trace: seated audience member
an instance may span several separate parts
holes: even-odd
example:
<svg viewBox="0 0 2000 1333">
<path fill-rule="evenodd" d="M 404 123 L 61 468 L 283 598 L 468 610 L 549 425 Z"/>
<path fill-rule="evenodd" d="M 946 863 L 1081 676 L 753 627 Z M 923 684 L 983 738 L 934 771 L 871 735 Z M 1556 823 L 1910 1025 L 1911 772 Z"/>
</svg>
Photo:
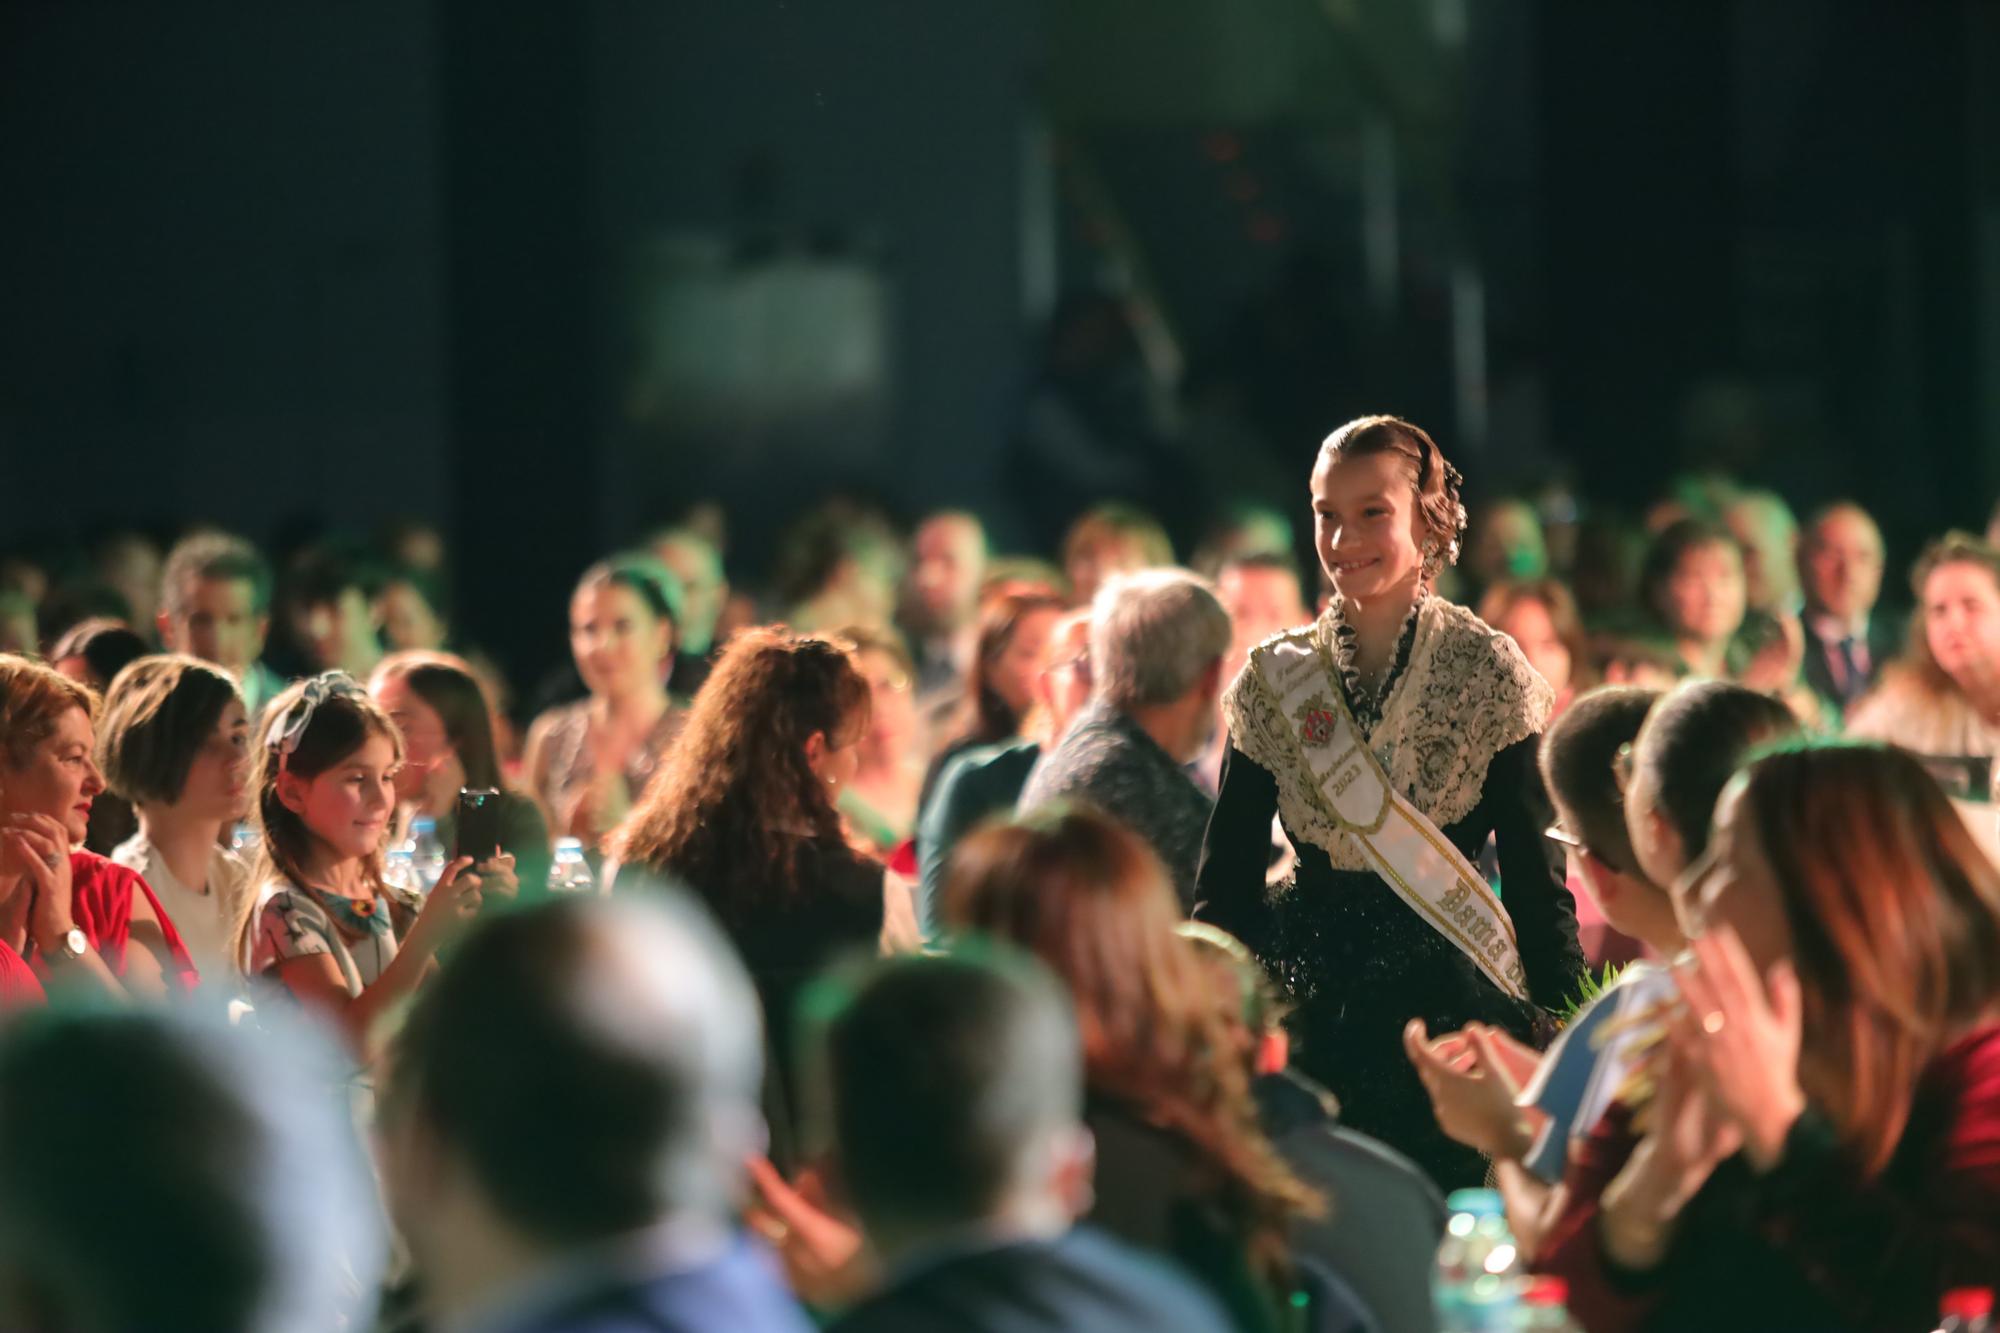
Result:
<svg viewBox="0 0 2000 1333">
<path fill-rule="evenodd" d="M 1074 521 L 1061 542 L 1061 562 L 1077 605 L 1092 605 L 1101 585 L 1113 575 L 1171 566 L 1175 558 L 1171 542 L 1158 521 L 1139 507 L 1116 501 L 1096 506 Z"/>
<path fill-rule="evenodd" d="M 682 589 L 682 607 L 675 661 L 669 683 L 672 694 L 690 700 L 705 682 L 721 645 L 718 634 L 723 613 L 730 600 L 730 586 L 718 548 L 707 538 L 688 527 L 670 528 L 653 535 L 646 549 L 673 574 Z"/>
<path fill-rule="evenodd" d="M 1251 649 L 1273 635 L 1311 621 L 1313 614 L 1306 606 L 1296 561 L 1287 553 L 1252 553 L 1224 561 L 1216 576 L 1215 589 L 1218 599 L 1231 618 L 1233 636 L 1225 673 L 1233 679 L 1247 661 Z"/>
<path fill-rule="evenodd" d="M 146 640 L 121 621 L 98 617 L 79 622 L 68 629 L 50 648 L 47 662 L 61 674 L 100 693 L 107 689 L 112 679 L 128 665 L 151 651 Z"/>
<path fill-rule="evenodd" d="M 1053 747 L 1088 700 L 1092 682 L 1088 660 L 1089 612 L 1076 610 L 1058 621 L 1047 638 L 1043 659 L 1030 679 L 1033 701 L 1024 719 L 1020 740 L 965 751 L 946 766 L 921 816 L 917 842 L 919 872 L 918 915 L 927 939 L 936 933 L 938 908 L 949 858 L 962 837 L 985 817 L 1014 810 L 1029 775 L 1044 749 Z"/>
<path fill-rule="evenodd" d="M 369 683 L 369 694 L 395 724 L 403 740 L 403 762 L 395 774 L 402 830 L 416 817 L 429 817 L 443 846 L 470 855 L 487 891 L 513 897 L 506 882 L 511 878 L 530 900 L 545 891 L 552 858 L 552 842 L 540 810 L 533 800 L 509 788 L 502 773 L 492 704 L 467 661 L 449 653 L 397 652 L 384 659 Z M 495 792 L 498 847 L 461 847 L 457 824 L 460 791 L 467 790 Z"/>
<path fill-rule="evenodd" d="M 335 672 L 295 683 L 274 700 L 261 726 L 251 784 L 259 842 L 246 909 L 232 935 L 232 954 L 250 979 L 274 982 L 276 991 L 332 1020 L 364 1066 L 380 1052 L 388 1022 L 422 985 L 439 951 L 479 909 L 481 882 L 467 856 L 454 859 L 419 905 L 392 891 L 384 879 L 382 854 L 395 804 L 395 774 L 403 755 L 397 727 L 352 679 Z"/>
<path fill-rule="evenodd" d="M 988 548 L 984 526 L 975 514 L 955 510 L 933 513 L 919 524 L 911 541 L 901 618 L 916 660 L 916 689 L 921 705 L 928 709 L 958 698 L 974 661 Z"/>
<path fill-rule="evenodd" d="M 285 582 L 286 627 L 305 672 L 343 671 L 358 680 L 366 680 L 384 652 L 372 608 L 377 576 L 360 561 L 336 549 L 307 550 L 290 566 Z"/>
<path fill-rule="evenodd" d="M 1665 959 L 1685 945 L 1684 928 L 1667 889 L 1703 856 L 1715 801 L 1738 766 L 1758 748 L 1798 736 L 1798 722 L 1782 702 L 1725 681 L 1691 681 L 1667 694 L 1613 687 L 1586 697 L 1545 739 L 1540 762 L 1559 818 L 1550 834 L 1567 848 L 1584 891 L 1601 905 L 1606 917 Z M 1406 1046 L 1448 1134 L 1494 1158 L 1517 1241 L 1531 1254 L 1561 1203 L 1549 1191 L 1563 1176 L 1571 1146 L 1592 1131 L 1639 1056 L 1630 1019 L 1671 994 L 1670 976 L 1659 967 L 1636 963 L 1573 1019 L 1546 1054 L 1533 1052 L 1484 1024 L 1430 1043 L 1418 1026 L 1406 1033 Z"/>
<path fill-rule="evenodd" d="M 186 654 L 208 661 L 233 676 L 242 692 L 247 713 L 253 722 L 286 682 L 261 661 L 270 625 L 271 577 L 269 566 L 248 541 L 222 533 L 203 533 L 179 541 L 168 556 L 163 576 L 157 628 L 163 645 L 170 652 Z"/>
<path fill-rule="evenodd" d="M 471 936 L 413 1011 L 400 1039 L 380 1108 L 383 1178 L 392 1214 L 408 1243 L 431 1326 L 469 1333 L 806 1333 L 811 1325 L 786 1292 L 769 1257 L 736 1226 L 747 1158 L 759 1150 L 760 1031 L 755 993 L 730 947 L 692 904 L 664 891 L 647 902 L 565 899 L 495 919 Z"/>
<path fill-rule="evenodd" d="M 1604 684 L 1659 690 L 1671 689 L 1681 677 L 1684 665 L 1672 647 L 1648 638 L 1613 635 L 1595 635 L 1591 641 L 1591 658 L 1595 665 L 1595 673 Z"/>
<path fill-rule="evenodd" d="M 1240 561 L 1256 562 L 1259 557 L 1277 557 L 1290 565 L 1295 559 L 1297 537 L 1290 516 L 1282 509 L 1261 503 L 1241 502 L 1227 506 L 1221 515 L 1207 530 L 1189 564 L 1194 571 L 1219 582 L 1224 568 Z"/>
<path fill-rule="evenodd" d="M 590 567 L 578 582 L 569 607 L 570 648 L 589 695 L 543 713 L 530 727 L 524 761 L 530 793 L 542 803 L 555 836 L 575 836 L 594 850 L 625 818 L 646 788 L 686 715 L 672 704 L 665 684 L 675 656 L 679 591 L 666 569 L 647 557 L 618 557 Z"/>
<path fill-rule="evenodd" d="M 1904 655 L 1885 670 L 1877 687 L 1850 710 L 1847 728 L 1849 735 L 1891 743 L 1938 762 L 1941 770 L 1958 768 L 1961 781 L 1976 782 L 2000 752 L 2000 550 L 1968 534 L 1952 533 L 1929 545 L 1917 562 L 1911 579 L 1917 600 Z M 1947 789 L 1958 795 L 1978 794 L 1947 777 Z"/>
<path fill-rule="evenodd" d="M 1012 824 L 991 825 L 965 841 L 954 858 L 943 913 L 952 938 L 982 935 L 1027 950 L 1051 968 L 1070 991 L 1083 1035 L 1088 1123 L 1097 1143 L 1096 1199 L 1088 1220 L 1127 1242 L 1180 1261 L 1222 1303 L 1240 1329 L 1281 1328 L 1301 1301 L 1313 1312 L 1313 1328 L 1358 1327 L 1369 1323 L 1335 1276 L 1298 1261 L 1290 1245 L 1291 1223 L 1325 1202 L 1294 1176 L 1261 1131 L 1248 1071 L 1230 1037 L 1230 1017 L 1192 946 L 1175 934 L 1179 910 L 1163 865 L 1142 839 L 1101 813 L 1057 806 Z"/>
<path fill-rule="evenodd" d="M 62 635 L 50 650 L 49 662 L 57 671 L 101 696 L 121 670 L 150 651 L 144 640 L 121 621 L 95 618 L 80 622 Z M 101 794 L 93 803 L 84 845 L 90 850 L 106 856 L 134 834 L 138 822 L 128 799 L 114 792 Z"/>
<path fill-rule="evenodd" d="M 1551 577 L 1531 580 L 1503 580 L 1489 585 L 1477 608 L 1480 619 L 1514 639 L 1531 666 L 1549 683 L 1556 697 L 1552 718 L 1559 717 L 1572 700 L 1595 684 L 1591 651 L 1573 598 L 1563 583 Z"/>
<path fill-rule="evenodd" d="M 607 875 L 618 894 L 641 892 L 662 879 L 686 886 L 709 907 L 746 962 L 762 996 L 774 1053 L 789 1052 L 792 1003 L 800 987 L 841 952 L 883 944 L 915 946 L 917 935 L 908 885 L 848 844 L 837 809 L 841 788 L 851 779 L 869 719 L 870 691 L 850 652 L 829 640 L 760 629 L 742 631 L 725 650 L 645 796 L 611 844 L 617 864 Z M 767 1100 L 778 1163 L 788 1168 L 794 1120 L 787 1067 L 776 1059 Z"/>
<path fill-rule="evenodd" d="M 1540 582 L 1548 576 L 1550 563 L 1547 543 L 1540 515 L 1531 501 L 1517 496 L 1500 496 L 1472 507 L 1468 520 L 1464 556 L 1459 565 L 1466 592 L 1474 602 L 1483 602 L 1493 588 L 1503 582 Z"/>
<path fill-rule="evenodd" d="M 875 510 L 844 499 L 834 499 L 805 514 L 784 536 L 777 551 L 774 590 L 788 625 L 800 632 L 832 632 L 848 627 L 892 628 L 897 589 L 902 576 L 902 547 L 893 527 Z"/>
<path fill-rule="evenodd" d="M 1658 634 L 1673 644 L 1685 675 L 1730 680 L 1743 662 L 1731 653 L 1747 610 L 1742 551 L 1726 531 L 1691 520 L 1680 520 L 1661 532 L 1648 550 L 1642 574 L 1643 598 Z"/>
<path fill-rule="evenodd" d="M 0 1328 L 102 1333 L 199 1330 L 203 1333 L 294 1333 L 370 1326 L 386 1241 L 364 1155 L 340 1100 L 326 1094 L 340 1075 L 318 1031 L 225 1026 L 217 1015 L 80 1009 L 12 1025 L 0 1045 Z"/>
<path fill-rule="evenodd" d="M 928 737 L 917 710 L 914 664 L 895 632 L 854 626 L 837 636 L 851 649 L 855 663 L 868 684 L 871 702 L 867 726 L 856 748 L 856 770 L 840 790 L 838 807 L 854 832 L 878 856 L 891 859 L 914 832 Z"/>
<path fill-rule="evenodd" d="M 92 560 L 92 572 L 97 580 L 116 591 L 127 607 L 129 624 L 150 628 L 156 616 L 161 589 L 162 556 L 158 545 L 149 537 L 136 531 L 115 532 L 97 544 Z"/>
<path fill-rule="evenodd" d="M 374 546 L 392 563 L 441 580 L 448 573 L 448 549 L 442 533 L 433 521 L 405 515 L 392 519 L 376 528 Z"/>
<path fill-rule="evenodd" d="M 387 570 L 371 600 L 371 616 L 380 629 L 381 640 L 388 651 L 442 651 L 450 637 L 442 583 L 435 575 L 412 567 L 400 566 Z"/>
<path fill-rule="evenodd" d="M 1897 650 L 1892 619 L 1875 613 L 1884 567 L 1883 538 L 1872 517 L 1858 505 L 1843 501 L 1818 512 L 1809 523 L 1797 558 L 1804 599 L 1804 636 L 1803 679 L 1835 719 L 1862 697 Z"/>
<path fill-rule="evenodd" d="M 1240 941 L 1207 923 L 1187 922 L 1178 928 L 1208 966 L 1226 1006 L 1239 1006 L 1231 1015 L 1234 1044 L 1251 1070 L 1260 1123 L 1276 1149 L 1298 1175 L 1335 1202 L 1323 1216 L 1301 1216 L 1293 1222 L 1293 1246 L 1344 1277 L 1386 1333 L 1431 1333 L 1437 1323 L 1431 1289 L 1436 1252 L 1447 1219 L 1444 1198 L 1420 1167 L 1383 1143 L 1338 1124 L 1339 1103 L 1332 1093 L 1289 1067 L 1289 1037 L 1283 1026 L 1283 1004 L 1266 973 Z"/>
<path fill-rule="evenodd" d="M 1743 554 L 1747 608 L 1753 613 L 1771 617 L 1797 616 L 1803 604 L 1799 575 L 1800 532 L 1796 517 L 1784 499 L 1770 490 L 1740 491 L 1723 505 L 1720 516 L 1722 525 L 1736 541 Z"/>
<path fill-rule="evenodd" d="M 1017 807 L 1026 814 L 1051 801 L 1088 801 L 1138 831 L 1167 865 L 1184 909 L 1194 902 L 1195 874 L 1212 802 L 1184 769 L 1204 750 L 1216 727 L 1224 658 L 1232 640 L 1229 616 L 1205 582 L 1180 570 L 1150 570 L 1106 582 L 1092 604 L 1090 650 L 1094 698 L 1053 749 L 1040 756 Z"/>
<path fill-rule="evenodd" d="M 111 860 L 137 873 L 153 891 L 178 928 L 200 972 L 212 982 L 221 982 L 238 970 L 232 956 L 231 933 L 246 908 L 250 869 L 223 841 L 222 832 L 246 814 L 250 748 L 247 713 L 234 681 L 218 668 L 183 654 L 143 658 L 118 676 L 105 700 L 98 744 L 99 762 L 111 790 L 134 805 L 138 830 L 111 853 Z"/>
<path fill-rule="evenodd" d="M 1676 906 L 1694 942 L 1694 960 L 1673 970 L 1680 1001 L 1649 1016 L 1660 1040 L 1644 1072 L 1570 1159 L 1564 1208 L 1537 1264 L 1568 1279 L 1572 1312 L 1591 1330 L 1747 1328 L 1894 1329 L 1927 1327 L 1948 1289 L 1989 1284 L 2000 1270 L 2000 874 L 1917 759 L 1894 749 L 1849 745 L 1775 752 L 1751 763 L 1718 802 L 1709 854 L 1675 886 Z"/>
<path fill-rule="evenodd" d="M 27 593 L 15 588 L 0 586 L 0 653 L 11 655 L 31 655 L 37 652 L 40 643 L 36 612 L 36 603 Z"/>
<path fill-rule="evenodd" d="M 46 979 L 73 979 L 113 993 L 155 998 L 194 986 L 199 975 L 176 927 L 142 877 L 94 852 L 72 849 L 84 839 L 92 805 L 105 786 L 95 760 L 94 720 L 99 701 L 93 692 L 47 667 L 16 657 L 0 657 L 0 832 L 4 833 L 4 858 L 0 858 L 0 925 L 13 952 L 31 958 Z"/>
<path fill-rule="evenodd" d="M 979 614 L 976 643 L 955 718 L 949 720 L 950 737 L 931 760 L 919 797 L 919 815 L 927 808 L 939 778 L 954 759 L 967 751 L 1017 741 L 1035 699 L 1036 678 L 1045 660 L 1052 631 L 1064 615 L 1065 602 L 1043 587 L 1031 585 L 996 588 L 985 595 Z"/>
<path fill-rule="evenodd" d="M 835 1323 L 836 1333 L 1155 1333 L 1167 1329 L 1221 1333 L 1231 1325 L 1207 1293 L 1164 1264 L 1074 1222 L 1091 1204 L 1092 1143 L 1083 1121 L 1083 1073 L 1076 1022 L 1055 980 L 1031 961 L 972 949 L 953 957 L 905 959 L 879 965 L 829 1014 L 820 1058 L 834 1172 L 890 1282 Z"/>
</svg>

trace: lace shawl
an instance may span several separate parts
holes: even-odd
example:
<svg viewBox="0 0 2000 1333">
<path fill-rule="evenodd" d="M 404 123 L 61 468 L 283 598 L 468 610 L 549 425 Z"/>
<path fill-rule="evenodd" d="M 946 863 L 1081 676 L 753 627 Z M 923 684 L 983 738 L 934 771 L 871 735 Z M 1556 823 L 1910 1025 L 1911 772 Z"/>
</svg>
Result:
<svg viewBox="0 0 2000 1333">
<path fill-rule="evenodd" d="M 1420 606 L 1407 664 L 1392 684 L 1379 721 L 1368 729 L 1369 744 L 1397 789 L 1441 829 L 1464 818 L 1477 806 L 1491 761 L 1501 750 L 1543 730 L 1553 707 L 1553 692 L 1511 641 L 1464 608 L 1432 596 Z M 1289 832 L 1325 850 L 1336 869 L 1363 870 L 1369 868 L 1360 851 L 1308 795 L 1310 779 L 1287 740 L 1294 723 L 1278 713 L 1267 692 L 1250 680 L 1248 667 L 1224 694 L 1223 709 L 1234 748 L 1276 776 L 1280 813 Z M 1309 642 L 1329 661 L 1336 661 L 1333 616 L 1279 635 L 1253 651 L 1252 664 L 1272 643 Z"/>
</svg>

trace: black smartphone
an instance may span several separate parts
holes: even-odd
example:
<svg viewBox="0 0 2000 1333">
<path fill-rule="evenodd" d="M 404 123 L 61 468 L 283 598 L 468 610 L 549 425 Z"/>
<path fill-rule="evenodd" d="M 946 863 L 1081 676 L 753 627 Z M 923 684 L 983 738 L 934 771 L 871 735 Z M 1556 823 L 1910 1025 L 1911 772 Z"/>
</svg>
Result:
<svg viewBox="0 0 2000 1333">
<path fill-rule="evenodd" d="M 454 857 L 471 856 L 476 864 L 492 858 L 500 850 L 500 791 L 496 789 L 480 789 L 464 788 L 459 792 L 456 809 L 456 831 Z"/>
</svg>

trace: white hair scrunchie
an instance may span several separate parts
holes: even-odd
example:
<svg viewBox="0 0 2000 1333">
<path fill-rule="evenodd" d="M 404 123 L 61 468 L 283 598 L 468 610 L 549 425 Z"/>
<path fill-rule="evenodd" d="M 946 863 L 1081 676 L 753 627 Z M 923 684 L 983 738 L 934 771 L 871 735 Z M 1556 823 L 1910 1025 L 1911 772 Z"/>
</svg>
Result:
<svg viewBox="0 0 2000 1333">
<path fill-rule="evenodd" d="M 329 699 L 344 697 L 365 697 L 366 691 L 347 673 L 338 670 L 325 672 L 307 681 L 298 700 L 286 711 L 272 717 L 265 738 L 266 748 L 280 756 L 281 763 L 295 751 L 319 707 Z"/>
</svg>

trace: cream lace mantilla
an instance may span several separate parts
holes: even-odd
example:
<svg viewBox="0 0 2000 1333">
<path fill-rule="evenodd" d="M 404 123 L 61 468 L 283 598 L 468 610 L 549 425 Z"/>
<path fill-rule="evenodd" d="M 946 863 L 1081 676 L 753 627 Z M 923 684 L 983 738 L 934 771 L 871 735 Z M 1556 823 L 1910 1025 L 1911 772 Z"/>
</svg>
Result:
<svg viewBox="0 0 2000 1333">
<path fill-rule="evenodd" d="M 1514 643 L 1464 608 L 1430 596 L 1419 610 L 1409 660 L 1385 701 L 1380 720 L 1368 732 L 1369 743 L 1396 789 L 1441 829 L 1466 817 L 1478 803 L 1492 758 L 1501 750 L 1543 730 L 1553 706 L 1553 690 L 1528 664 Z M 1251 664 L 1224 695 L 1223 712 L 1235 748 L 1277 777 L 1280 813 L 1289 831 L 1325 850 L 1338 870 L 1369 869 L 1360 849 L 1332 823 L 1308 794 L 1310 780 L 1288 739 L 1299 721 L 1279 716 L 1266 691 L 1255 689 L 1245 677 L 1271 645 L 1287 641 L 1311 643 L 1329 663 L 1334 660 L 1334 629 L 1330 614 L 1314 624 L 1281 634 L 1253 651 Z M 1329 673 L 1330 686 L 1339 688 L 1338 678 Z"/>
</svg>

